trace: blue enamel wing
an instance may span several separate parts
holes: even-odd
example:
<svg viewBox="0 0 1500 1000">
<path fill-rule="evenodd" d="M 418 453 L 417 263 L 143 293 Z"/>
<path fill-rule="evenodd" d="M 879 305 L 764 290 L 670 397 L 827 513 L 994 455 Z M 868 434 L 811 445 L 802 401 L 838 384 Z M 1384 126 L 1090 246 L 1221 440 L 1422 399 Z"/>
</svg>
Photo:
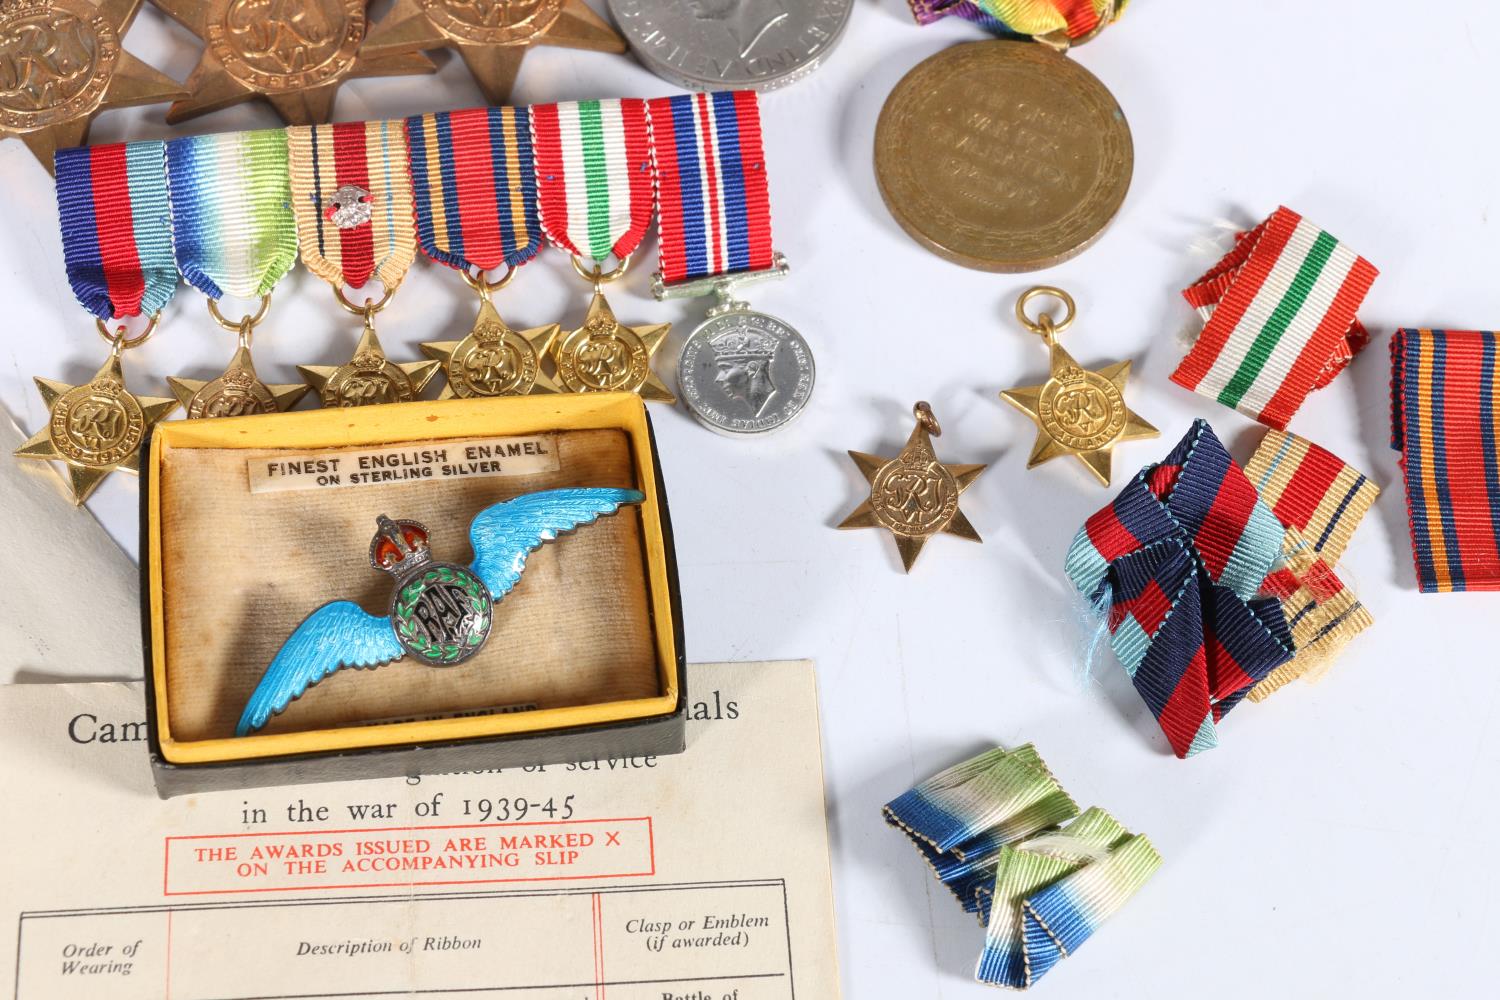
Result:
<svg viewBox="0 0 1500 1000">
<path fill-rule="evenodd" d="M 418 522 L 377 517 L 378 530 L 369 547 L 372 567 L 390 573 L 397 581 L 389 615 L 379 618 L 346 599 L 325 604 L 306 618 L 278 651 L 250 698 L 235 729 L 238 736 L 253 734 L 312 686 L 342 668 L 372 669 L 408 656 L 433 666 L 454 666 L 480 650 L 490 631 L 493 607 L 518 584 L 530 553 L 545 543 L 618 510 L 622 505 L 642 503 L 644 495 L 636 490 L 612 488 L 565 488 L 526 494 L 485 508 L 472 521 L 469 534 L 474 560 L 467 568 L 431 559 L 427 529 Z"/>
</svg>

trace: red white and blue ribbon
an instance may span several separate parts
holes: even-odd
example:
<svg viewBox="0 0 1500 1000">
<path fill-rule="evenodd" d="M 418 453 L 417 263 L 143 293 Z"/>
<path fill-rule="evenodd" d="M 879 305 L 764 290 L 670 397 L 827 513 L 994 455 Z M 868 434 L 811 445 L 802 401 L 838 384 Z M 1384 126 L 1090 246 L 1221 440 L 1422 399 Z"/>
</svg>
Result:
<svg viewBox="0 0 1500 1000">
<path fill-rule="evenodd" d="M 1200 418 L 1164 462 L 1144 468 L 1110 505 L 1090 517 L 1073 542 L 1067 561 L 1067 573 L 1082 594 L 1105 612 L 1112 646 L 1180 759 L 1218 745 L 1217 724 L 1259 681 L 1294 655 L 1292 636 L 1278 599 L 1261 596 L 1263 585 L 1280 558 L 1285 530 L 1206 423 Z"/>
<path fill-rule="evenodd" d="M 646 102 L 639 99 L 585 101 L 533 106 L 531 117 L 535 149 L 541 225 L 552 244 L 576 257 L 600 263 L 613 256 L 622 261 L 636 250 L 648 230 L 653 210 L 653 183 Z"/>
<path fill-rule="evenodd" d="M 165 144 L 160 140 L 60 149 L 55 158 L 57 199 L 67 277 L 78 302 L 102 321 L 157 313 L 171 300 L 179 279 L 173 255 L 165 160 Z"/>
<path fill-rule="evenodd" d="M 650 100 L 652 150 L 657 172 L 660 237 L 660 274 L 667 285 L 699 278 L 770 269 L 774 266 L 768 184 L 757 95 L 753 90 L 686 95 Z"/>
<path fill-rule="evenodd" d="M 487 271 L 504 266 L 518 267 L 537 256 L 542 241 L 529 111 L 524 107 L 493 107 L 411 116 L 404 123 L 411 167 L 417 234 L 420 247 L 429 258 L 453 268 Z"/>
</svg>

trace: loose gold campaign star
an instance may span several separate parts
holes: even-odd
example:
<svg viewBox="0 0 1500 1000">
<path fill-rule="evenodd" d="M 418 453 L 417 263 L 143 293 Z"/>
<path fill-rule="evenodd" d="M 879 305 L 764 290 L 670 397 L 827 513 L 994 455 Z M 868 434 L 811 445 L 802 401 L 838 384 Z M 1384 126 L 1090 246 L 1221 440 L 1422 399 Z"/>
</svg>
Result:
<svg viewBox="0 0 1500 1000">
<path fill-rule="evenodd" d="M 675 397 L 650 367 L 650 360 L 670 332 L 670 324 L 629 327 L 619 322 L 602 294 L 596 289 L 583 325 L 556 342 L 554 353 L 558 382 L 569 392 L 617 391 L 636 392 L 645 400 L 675 403 Z"/>
<path fill-rule="evenodd" d="M 581 0 L 397 0 L 390 12 L 372 27 L 361 51 L 377 59 L 443 47 L 456 48 L 490 104 L 505 105 L 527 49 L 534 44 L 624 54 L 626 42 Z"/>
<path fill-rule="evenodd" d="M 206 43 L 204 50 L 185 87 L 190 91 L 168 109 L 167 121 L 173 124 L 260 97 L 265 98 L 288 124 L 305 125 L 326 122 L 331 115 L 337 89 L 347 78 L 428 73 L 436 69 L 429 59 L 415 52 L 375 59 L 359 51 L 366 32 L 366 0 L 152 0 L 155 5 Z"/>
<path fill-rule="evenodd" d="M 311 387 L 317 391 L 324 407 L 346 407 L 415 401 L 440 368 L 438 361 L 422 361 L 398 364 L 388 360 L 372 326 L 367 322 L 351 361 L 341 366 L 298 365 L 298 370 Z"/>
<path fill-rule="evenodd" d="M 289 409 L 312 388 L 305 384 L 266 384 L 258 378 L 248 347 L 241 346 L 237 350 L 225 372 L 213 380 L 199 380 L 168 376 L 167 380 L 189 419 L 282 412 Z"/>
<path fill-rule="evenodd" d="M 17 457 L 62 462 L 66 471 L 66 479 L 74 505 L 82 505 L 105 477 L 117 469 L 134 475 L 139 472 L 140 448 L 149 429 L 179 405 L 176 399 L 135 396 L 126 389 L 119 356 L 116 352 L 90 381 L 77 386 L 38 377 L 34 381 L 49 412 L 48 424 L 14 452 Z"/>
<path fill-rule="evenodd" d="M 842 529 L 873 527 L 887 528 L 894 536 L 905 570 L 909 572 L 929 538 L 944 532 L 980 543 L 980 536 L 959 507 L 959 497 L 987 467 L 983 464 L 943 464 L 937 460 L 929 436 L 941 436 L 941 429 L 928 402 L 918 402 L 913 410 L 917 423 L 902 451 L 893 459 L 852 451 L 847 452 L 870 483 L 872 493 L 838 527 Z"/>
<path fill-rule="evenodd" d="M 482 301 L 479 315 L 471 332 L 463 340 L 421 343 L 420 347 L 424 354 L 440 363 L 449 379 L 438 399 L 485 397 L 560 392 L 559 387 L 542 370 L 541 363 L 561 330 L 557 324 L 520 331 L 509 328 L 488 299 Z"/>
<path fill-rule="evenodd" d="M 1057 343 L 1057 335 L 1070 325 L 1076 312 L 1072 298 L 1057 288 L 1043 287 L 1030 289 L 1017 303 L 1017 314 L 1024 326 L 1042 336 L 1050 351 L 1050 377 L 1042 384 L 1003 391 L 1000 397 L 1026 414 L 1037 426 L 1038 434 L 1027 465 L 1029 469 L 1062 455 L 1075 455 L 1102 485 L 1110 484 L 1113 447 L 1125 441 L 1158 437 L 1159 431 L 1124 404 L 1124 393 L 1132 362 L 1119 361 L 1095 372 L 1083 368 Z M 1032 322 L 1023 309 L 1031 299 L 1044 295 L 1057 298 L 1067 306 L 1064 320 L 1055 323 L 1047 313 Z"/>
<path fill-rule="evenodd" d="M 109 109 L 170 101 L 187 95 L 182 86 L 122 49 L 121 40 L 140 8 L 139 0 L 0 0 L 0 138 L 20 138 L 48 170 L 52 171 L 55 150 L 83 144 L 94 116 Z"/>
</svg>

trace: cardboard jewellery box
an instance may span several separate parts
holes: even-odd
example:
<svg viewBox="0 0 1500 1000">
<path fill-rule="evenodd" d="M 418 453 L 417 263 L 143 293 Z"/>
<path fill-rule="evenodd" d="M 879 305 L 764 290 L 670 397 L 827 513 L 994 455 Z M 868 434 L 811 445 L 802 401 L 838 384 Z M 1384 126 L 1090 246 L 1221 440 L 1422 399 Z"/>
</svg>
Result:
<svg viewBox="0 0 1500 1000">
<path fill-rule="evenodd" d="M 681 752 L 686 700 L 681 614 L 670 521 L 650 423 L 639 396 L 603 393 L 421 402 L 162 423 L 147 441 L 142 486 L 142 556 L 148 740 L 159 795 L 324 780 L 397 776 Z M 488 506 L 523 494 L 564 487 L 634 487 L 645 498 L 532 550 L 517 585 L 493 607 L 491 630 L 478 652 L 455 666 L 429 666 L 411 654 L 377 669 L 340 669 L 309 688 L 253 735 L 235 736 L 240 715 L 275 654 L 309 614 L 329 601 L 350 600 L 375 617 L 389 614 L 396 581 L 370 564 L 378 516 L 421 522 L 435 562 L 470 565 L 470 522 Z"/>
</svg>

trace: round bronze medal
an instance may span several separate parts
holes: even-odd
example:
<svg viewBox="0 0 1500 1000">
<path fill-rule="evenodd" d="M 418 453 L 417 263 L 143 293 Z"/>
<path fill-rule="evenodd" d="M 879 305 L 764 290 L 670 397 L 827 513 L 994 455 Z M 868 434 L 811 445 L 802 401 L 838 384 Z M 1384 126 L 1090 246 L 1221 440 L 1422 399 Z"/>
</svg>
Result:
<svg viewBox="0 0 1500 1000">
<path fill-rule="evenodd" d="M 1065 55 L 1034 42 L 986 41 L 953 46 L 920 63 L 897 84 L 880 114 L 875 143 L 876 178 L 887 207 L 908 235 L 945 259 L 980 270 L 1012 273 L 1044 269 L 1076 256 L 1097 240 L 1122 205 L 1133 173 L 1133 147 L 1128 124 L 1115 98 L 1093 74 Z"/>
</svg>

